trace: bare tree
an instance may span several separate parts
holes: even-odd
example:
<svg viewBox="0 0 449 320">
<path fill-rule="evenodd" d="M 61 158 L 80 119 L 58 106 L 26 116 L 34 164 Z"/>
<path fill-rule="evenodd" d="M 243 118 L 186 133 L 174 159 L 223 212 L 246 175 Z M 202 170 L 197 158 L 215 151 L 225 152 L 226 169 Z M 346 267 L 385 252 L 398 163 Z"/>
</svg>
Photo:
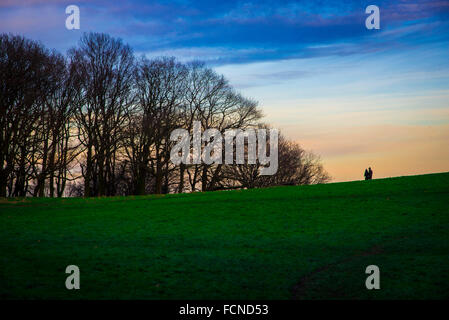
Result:
<svg viewBox="0 0 449 320">
<path fill-rule="evenodd" d="M 39 137 L 39 147 L 37 151 L 37 158 L 33 168 L 36 179 L 36 185 L 34 189 L 34 196 L 44 196 L 46 184 L 48 185 L 48 193 L 51 198 L 56 195 L 60 197 L 63 195 L 67 180 L 70 179 L 69 172 L 70 166 L 77 154 L 77 145 L 73 138 L 72 120 L 73 112 L 73 102 L 77 92 L 72 79 L 67 63 L 62 55 L 53 52 L 48 58 L 46 71 L 49 75 L 49 80 L 47 86 L 48 91 L 42 98 L 37 130 Z"/>
<path fill-rule="evenodd" d="M 273 175 L 262 176 L 260 173 L 261 164 L 259 162 L 255 164 L 240 164 L 226 165 L 224 169 L 225 183 L 219 188 L 224 189 L 230 189 L 239 187 L 244 188 L 257 188 L 284 185 L 303 185 L 325 183 L 331 180 L 329 175 L 324 169 L 320 157 L 311 152 L 304 150 L 298 143 L 287 140 L 284 136 L 280 134 L 278 140 L 278 171 Z M 268 139 L 267 144 L 271 143 Z"/>
<path fill-rule="evenodd" d="M 39 139 L 37 125 L 39 118 L 42 99 L 48 92 L 48 85 L 51 81 L 49 73 L 45 71 L 49 52 L 39 43 L 17 36 L 2 34 L 0 38 L 0 196 L 26 196 L 32 175 L 32 169 L 36 159 L 37 145 Z"/>
<path fill-rule="evenodd" d="M 120 39 L 115 39 L 105 34 L 89 33 L 82 36 L 78 47 L 70 50 L 69 54 L 74 71 L 74 76 L 81 89 L 81 93 L 75 109 L 75 116 L 78 129 L 78 137 L 83 147 L 83 151 L 86 155 L 86 160 L 82 167 L 85 189 L 85 196 L 93 196 L 114 195 L 114 181 L 117 158 L 117 152 L 122 145 L 124 130 L 127 124 L 128 114 L 133 107 L 134 99 L 133 87 L 134 61 L 132 50 L 128 45 L 124 45 Z"/>
<path fill-rule="evenodd" d="M 227 80 L 201 62 L 193 62 L 188 65 L 189 69 L 188 81 L 186 91 L 186 101 L 183 112 L 183 116 L 186 120 L 186 129 L 191 130 L 193 121 L 200 121 L 202 129 L 215 128 L 219 130 L 222 134 L 229 129 L 243 129 L 257 126 L 257 122 L 263 116 L 257 106 L 257 102 L 246 98 L 234 91 Z M 192 192 L 197 189 L 197 184 L 201 183 L 201 191 L 214 190 L 221 177 L 222 164 L 213 165 L 203 164 L 196 164 L 188 166 L 187 171 Z M 209 142 L 202 142 L 203 146 Z M 183 172 L 179 174 L 183 177 Z"/>
<path fill-rule="evenodd" d="M 133 172 L 136 194 L 144 194 L 146 182 L 149 174 L 155 178 L 155 193 L 167 193 L 170 181 L 170 174 L 174 169 L 170 167 L 170 134 L 179 124 L 179 114 L 178 110 L 183 103 L 183 95 L 185 84 L 186 70 L 185 66 L 177 62 L 172 58 L 162 58 L 151 60 L 143 58 L 140 62 L 136 74 L 137 105 L 136 110 L 130 117 L 125 149 Z"/>
</svg>

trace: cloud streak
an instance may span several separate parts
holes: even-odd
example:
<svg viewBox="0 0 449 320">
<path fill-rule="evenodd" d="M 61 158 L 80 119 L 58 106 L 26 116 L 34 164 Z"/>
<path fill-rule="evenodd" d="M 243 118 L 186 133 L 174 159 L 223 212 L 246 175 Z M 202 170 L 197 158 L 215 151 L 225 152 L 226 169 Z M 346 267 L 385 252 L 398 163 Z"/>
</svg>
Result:
<svg viewBox="0 0 449 320">
<path fill-rule="evenodd" d="M 82 31 L 106 32 L 125 39 L 139 52 L 176 50 L 181 54 L 193 50 L 221 50 L 212 60 L 216 64 L 241 63 L 296 58 L 308 58 L 337 55 L 351 55 L 376 50 L 399 49 L 405 46 L 412 46 L 424 41 L 447 39 L 449 29 L 445 20 L 449 15 L 449 4 L 445 1 L 434 2 L 425 0 L 412 2 L 404 1 L 378 1 L 381 11 L 381 32 L 368 31 L 364 26 L 366 1 L 343 1 L 332 4 L 325 4 L 320 1 L 284 1 L 277 3 L 269 1 L 110 1 L 76 1 L 81 9 Z M 7 0 L 0 3 L 0 31 L 22 33 L 33 38 L 38 38 L 48 45 L 65 51 L 74 37 L 64 27 L 65 7 L 73 1 L 52 1 L 30 0 L 19 2 Z M 438 37 L 427 32 L 431 22 L 441 22 L 433 26 L 440 29 Z M 414 34 L 411 38 L 406 28 L 414 28 Z M 62 38 L 71 39 L 61 43 Z M 426 28 L 423 27 L 422 21 L 426 21 Z"/>
</svg>

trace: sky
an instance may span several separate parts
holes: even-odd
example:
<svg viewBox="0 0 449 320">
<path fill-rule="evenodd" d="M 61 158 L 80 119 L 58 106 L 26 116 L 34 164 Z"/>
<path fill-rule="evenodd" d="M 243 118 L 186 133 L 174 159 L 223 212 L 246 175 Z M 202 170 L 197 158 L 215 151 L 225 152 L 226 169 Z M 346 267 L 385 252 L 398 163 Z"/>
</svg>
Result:
<svg viewBox="0 0 449 320">
<path fill-rule="evenodd" d="M 449 171 L 449 1 L 387 1 L 381 0 L 359 1 L 272 1 L 211 1 L 153 1 L 21 0 L 0 0 L 0 32 L 20 34 L 63 52 L 76 45 L 83 32 L 103 32 L 121 38 L 131 46 L 137 55 L 152 57 L 164 55 L 175 56 L 181 61 L 202 60 L 226 77 L 235 88 L 244 95 L 257 100 L 267 122 L 280 129 L 285 136 L 300 143 L 304 148 L 320 155 L 325 167 L 336 182 L 362 179 L 365 167 L 372 166 L 375 178 Z M 76 4 L 80 9 L 80 30 L 67 30 L 65 7 Z M 364 22 L 369 15 L 364 11 L 369 4 L 380 8 L 380 29 L 367 29 Z"/>
</svg>

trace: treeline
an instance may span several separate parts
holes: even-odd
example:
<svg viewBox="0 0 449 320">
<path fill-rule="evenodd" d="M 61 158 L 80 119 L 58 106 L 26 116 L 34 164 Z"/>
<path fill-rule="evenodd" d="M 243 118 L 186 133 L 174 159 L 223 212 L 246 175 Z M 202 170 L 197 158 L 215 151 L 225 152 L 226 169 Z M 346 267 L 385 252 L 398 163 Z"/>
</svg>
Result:
<svg viewBox="0 0 449 320">
<path fill-rule="evenodd" d="M 262 115 L 255 101 L 244 97 L 233 89 L 225 78 L 200 62 L 181 63 L 172 58 L 165 57 L 154 59 L 136 58 L 131 48 L 120 40 L 105 34 L 89 33 L 82 37 L 78 46 L 68 51 L 66 56 L 46 48 L 40 43 L 18 36 L 7 34 L 0 35 L 0 197 L 47 196 L 51 197 L 74 196 L 100 196 L 175 193 L 226 189 L 263 187 L 287 184 L 310 184 L 326 182 L 330 179 L 317 156 L 304 150 L 297 144 L 287 140 L 281 135 L 279 141 L 279 170 L 274 176 L 260 176 L 258 165 L 192 164 L 175 166 L 170 161 L 170 150 L 174 143 L 170 139 L 170 133 L 178 127 L 192 131 L 193 121 L 200 121 L 203 129 L 216 128 L 222 132 L 228 129 L 260 128 Z"/>
</svg>

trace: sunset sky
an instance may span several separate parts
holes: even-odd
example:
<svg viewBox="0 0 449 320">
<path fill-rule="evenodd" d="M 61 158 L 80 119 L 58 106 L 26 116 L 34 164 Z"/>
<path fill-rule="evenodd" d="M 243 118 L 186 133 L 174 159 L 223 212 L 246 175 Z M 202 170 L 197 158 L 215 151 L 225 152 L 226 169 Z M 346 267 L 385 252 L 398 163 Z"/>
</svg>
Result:
<svg viewBox="0 0 449 320">
<path fill-rule="evenodd" d="M 84 1 L 0 0 L 0 31 L 23 35 L 63 52 L 75 45 L 83 32 L 91 31 L 108 33 L 129 43 L 137 55 L 144 54 L 150 57 L 164 55 L 175 56 L 183 62 L 195 59 L 204 60 L 218 72 L 224 74 L 241 93 L 258 101 L 267 122 L 280 129 L 289 138 L 297 141 L 304 147 L 321 155 L 325 167 L 336 181 L 362 179 L 364 168 L 372 166 L 375 178 L 424 173 L 449 171 L 449 1 L 298 1 L 136 1 L 120 0 Z M 380 7 L 380 30 L 367 30 L 365 26 L 365 8 L 372 4 Z M 67 30 L 65 8 L 71 4 L 80 6 L 81 30 Z"/>
</svg>

